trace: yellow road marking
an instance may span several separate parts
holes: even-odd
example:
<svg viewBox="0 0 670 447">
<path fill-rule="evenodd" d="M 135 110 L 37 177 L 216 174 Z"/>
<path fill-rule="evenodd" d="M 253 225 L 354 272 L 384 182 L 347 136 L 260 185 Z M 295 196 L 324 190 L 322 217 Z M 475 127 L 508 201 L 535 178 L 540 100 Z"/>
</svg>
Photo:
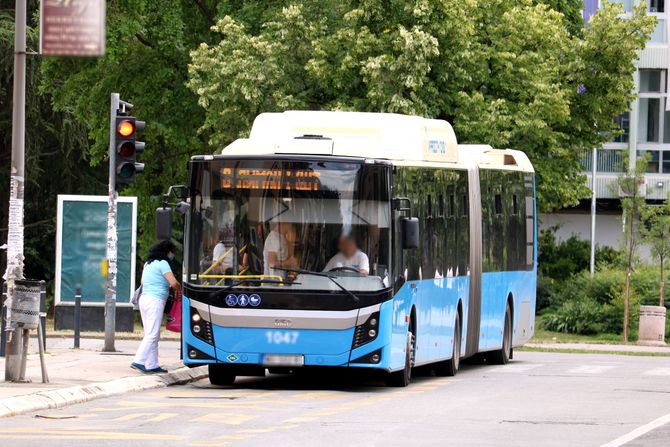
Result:
<svg viewBox="0 0 670 447">
<path fill-rule="evenodd" d="M 144 417 L 147 417 L 146 421 L 153 422 L 159 422 L 178 416 L 178 413 L 161 413 L 157 414 L 153 413 L 132 413 L 114 419 L 114 421 L 127 421 Z"/>
<path fill-rule="evenodd" d="M 214 422 L 221 423 L 229 425 L 239 425 L 246 422 L 256 418 L 257 416 L 234 413 L 209 413 L 204 415 L 191 419 L 191 422 Z"/>
<path fill-rule="evenodd" d="M 142 401 L 138 402 L 130 401 L 121 401 L 117 402 L 117 407 L 99 408 L 95 409 L 100 412 L 104 412 L 127 411 L 131 409 L 142 410 L 140 409 L 176 408 L 174 406 L 194 408 L 219 409 L 232 409 L 243 408 L 264 410 L 268 410 L 267 404 L 275 403 L 269 400 L 230 401 L 220 401 L 212 402 L 206 399 L 199 402 L 179 402 L 178 404 L 174 402 L 152 402 Z"/>
<path fill-rule="evenodd" d="M 316 392 L 308 392 L 296 394 L 293 397 L 300 399 L 317 400 L 330 400 L 334 399 L 343 398 L 344 395 L 331 392 L 321 391 Z"/>
<path fill-rule="evenodd" d="M 125 432 L 85 430 L 78 429 L 74 430 L 46 429 L 38 429 L 32 428 L 22 428 L 0 429 L 0 433 L 3 439 L 84 439 L 107 440 L 152 440 L 175 441 L 187 438 L 181 435 L 173 435 L 142 433 L 129 433 Z"/>
</svg>

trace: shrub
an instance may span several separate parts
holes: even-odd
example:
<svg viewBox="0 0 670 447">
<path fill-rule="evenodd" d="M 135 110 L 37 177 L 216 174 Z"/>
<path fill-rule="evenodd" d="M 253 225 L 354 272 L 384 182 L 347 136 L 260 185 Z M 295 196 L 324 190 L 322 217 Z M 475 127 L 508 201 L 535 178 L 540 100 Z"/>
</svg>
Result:
<svg viewBox="0 0 670 447">
<path fill-rule="evenodd" d="M 554 311 L 545 316 L 543 323 L 544 328 L 552 331 L 581 334 L 592 334 L 600 332 L 602 328 L 599 322 L 603 306 L 592 299 L 578 299 L 576 300 L 568 301 L 564 303 Z"/>
</svg>

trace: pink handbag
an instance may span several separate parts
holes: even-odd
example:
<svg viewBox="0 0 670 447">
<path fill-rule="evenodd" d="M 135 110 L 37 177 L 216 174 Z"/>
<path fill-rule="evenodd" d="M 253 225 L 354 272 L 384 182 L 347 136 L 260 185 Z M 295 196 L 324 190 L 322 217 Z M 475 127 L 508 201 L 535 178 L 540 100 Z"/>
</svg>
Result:
<svg viewBox="0 0 670 447">
<path fill-rule="evenodd" d="M 182 300 L 181 291 L 179 291 L 175 294 L 175 298 L 171 308 L 168 315 L 166 325 L 166 329 L 173 332 L 181 333 L 182 325 Z"/>
</svg>

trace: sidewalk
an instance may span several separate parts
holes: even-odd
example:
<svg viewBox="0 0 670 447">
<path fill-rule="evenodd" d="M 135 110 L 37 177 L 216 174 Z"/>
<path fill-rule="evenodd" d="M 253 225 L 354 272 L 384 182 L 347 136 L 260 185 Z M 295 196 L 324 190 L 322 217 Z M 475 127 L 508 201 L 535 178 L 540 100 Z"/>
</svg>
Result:
<svg viewBox="0 0 670 447">
<path fill-rule="evenodd" d="M 670 346 L 648 346 L 623 344 L 567 343 L 537 343 L 530 342 L 523 346 L 530 348 L 554 350 L 571 350 L 582 351 L 605 352 L 619 352 L 643 354 L 663 354 L 670 355 Z"/>
<path fill-rule="evenodd" d="M 159 345 L 159 357 L 168 374 L 148 376 L 131 369 L 129 365 L 140 342 L 139 340 L 115 340 L 116 353 L 102 353 L 103 339 L 81 339 L 81 348 L 76 350 L 72 348 L 74 340 L 61 338 L 48 338 L 45 359 L 50 382 L 45 384 L 41 383 L 41 371 L 36 339 L 32 337 L 27 365 L 26 378 L 32 383 L 4 383 L 5 359 L 0 356 L 0 417 L 7 414 L 7 407 L 22 404 L 32 399 L 34 404 L 27 405 L 28 411 L 39 407 L 37 400 L 43 401 L 50 408 L 134 390 L 152 388 L 199 379 L 206 376 L 206 370 L 199 368 L 190 369 L 184 368 L 179 356 L 179 341 L 161 341 Z M 26 399 L 13 399 L 23 395 Z M 13 409 L 9 408 L 11 414 L 17 414 Z M 62 395 L 69 396 L 63 401 Z"/>
</svg>

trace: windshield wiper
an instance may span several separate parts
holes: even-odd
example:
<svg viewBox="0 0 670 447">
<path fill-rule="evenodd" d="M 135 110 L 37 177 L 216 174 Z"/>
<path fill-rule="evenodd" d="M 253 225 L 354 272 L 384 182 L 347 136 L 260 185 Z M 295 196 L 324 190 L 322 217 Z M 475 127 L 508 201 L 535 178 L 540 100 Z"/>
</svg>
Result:
<svg viewBox="0 0 670 447">
<path fill-rule="evenodd" d="M 303 274 L 328 278 L 332 282 L 340 289 L 344 292 L 348 294 L 356 303 L 360 302 L 360 298 L 352 292 L 343 286 L 336 280 L 334 276 L 327 273 L 308 270 L 303 269 L 285 268 L 273 267 L 274 270 L 277 270 L 289 272 L 294 272 L 299 274 Z"/>
</svg>

